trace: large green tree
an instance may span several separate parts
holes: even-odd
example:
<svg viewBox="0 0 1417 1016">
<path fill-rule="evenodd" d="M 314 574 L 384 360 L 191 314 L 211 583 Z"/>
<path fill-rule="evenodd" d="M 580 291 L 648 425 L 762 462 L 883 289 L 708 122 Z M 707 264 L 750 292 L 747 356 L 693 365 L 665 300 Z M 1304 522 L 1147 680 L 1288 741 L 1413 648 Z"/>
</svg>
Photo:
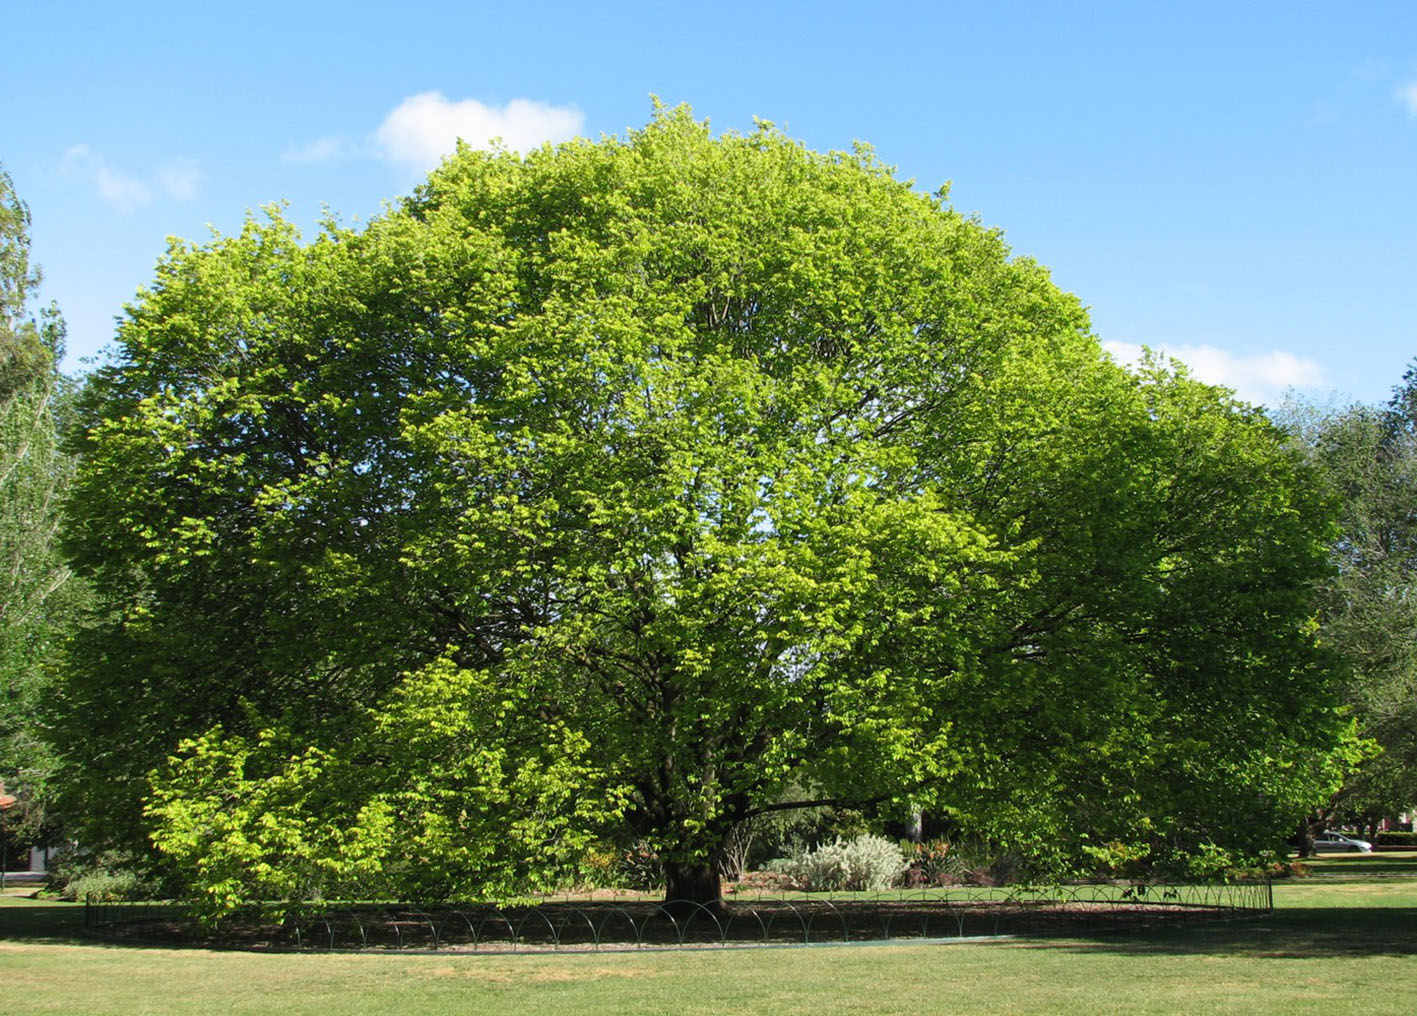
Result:
<svg viewBox="0 0 1417 1016">
<path fill-rule="evenodd" d="M 459 150 L 410 198 L 360 231 L 334 226 L 306 245 L 278 215 L 202 246 L 175 245 L 119 329 L 119 359 L 91 379 L 69 546 L 113 611 L 78 642 L 64 699 L 75 795 L 92 818 L 89 839 L 151 837 L 221 900 L 235 899 L 264 871 L 266 891 L 310 892 L 357 884 L 393 893 L 464 895 L 550 881 L 592 835 L 648 838 L 665 860 L 670 897 L 717 899 L 716 857 L 735 825 L 772 806 L 793 782 L 834 803 L 931 808 L 1057 865 L 1118 841 L 1160 859 L 1206 847 L 1221 855 L 1261 851 L 1325 785 L 1341 728 L 1308 623 L 1307 584 L 1323 567 L 1327 517 L 1301 464 L 1262 417 L 1169 368 L 1134 377 L 1103 356 L 1080 305 L 992 232 L 901 182 L 869 152 L 814 154 L 769 127 L 719 138 L 679 109 L 624 137 L 517 155 Z"/>
<path fill-rule="evenodd" d="M 62 492 L 69 469 L 59 448 L 56 406 L 61 382 L 56 365 L 63 351 L 63 321 L 52 306 L 35 314 L 31 303 L 41 275 L 30 263 L 29 210 L 16 194 L 10 177 L 0 169 L 0 783 L 18 792 L 23 807 L 9 813 L 5 821 L 11 827 L 26 826 L 22 839 L 38 835 L 51 760 L 36 718 L 48 685 L 47 669 L 63 631 L 62 589 L 69 574 L 57 551 L 56 536 Z"/>
</svg>

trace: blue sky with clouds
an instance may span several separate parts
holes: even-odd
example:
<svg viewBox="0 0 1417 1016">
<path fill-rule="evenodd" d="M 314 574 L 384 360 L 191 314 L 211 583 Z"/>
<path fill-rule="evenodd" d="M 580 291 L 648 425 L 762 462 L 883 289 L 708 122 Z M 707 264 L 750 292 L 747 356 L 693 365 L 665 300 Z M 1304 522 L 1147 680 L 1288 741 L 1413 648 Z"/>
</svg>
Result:
<svg viewBox="0 0 1417 1016">
<path fill-rule="evenodd" d="M 671 104 L 686 102 L 718 129 L 747 129 L 764 117 L 815 149 L 844 148 L 860 138 L 925 190 L 951 180 L 954 207 L 1004 231 L 1015 251 L 1048 264 L 1056 281 L 1091 306 L 1096 334 L 1123 359 L 1142 344 L 1164 349 L 1252 400 L 1272 402 L 1290 385 L 1313 397 L 1382 401 L 1417 351 L 1417 3 L 992 3 L 905 5 L 752 2 L 479 4 L 409 0 L 399 3 L 118 4 L 81 1 L 18 5 L 6 14 L 7 53 L 0 63 L 0 159 L 33 212 L 34 254 L 70 325 L 70 367 L 104 347 L 123 304 L 148 280 L 170 234 L 194 240 L 237 229 L 248 209 L 284 199 L 294 220 L 313 231 L 325 205 L 347 221 L 376 215 L 385 201 L 406 193 L 460 134 L 475 143 L 497 134 L 513 145 L 622 132 L 649 119 L 652 93 Z"/>
</svg>

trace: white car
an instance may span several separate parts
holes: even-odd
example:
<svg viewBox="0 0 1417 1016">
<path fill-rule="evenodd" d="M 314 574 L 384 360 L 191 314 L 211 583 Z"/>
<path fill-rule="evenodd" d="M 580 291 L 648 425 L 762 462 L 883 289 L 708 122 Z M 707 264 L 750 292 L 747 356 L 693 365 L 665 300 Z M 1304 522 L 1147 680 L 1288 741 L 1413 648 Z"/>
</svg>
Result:
<svg viewBox="0 0 1417 1016">
<path fill-rule="evenodd" d="M 1316 837 L 1314 841 L 1314 852 L 1372 852 L 1372 846 L 1369 842 L 1332 831 L 1326 831 L 1321 835 Z"/>
</svg>

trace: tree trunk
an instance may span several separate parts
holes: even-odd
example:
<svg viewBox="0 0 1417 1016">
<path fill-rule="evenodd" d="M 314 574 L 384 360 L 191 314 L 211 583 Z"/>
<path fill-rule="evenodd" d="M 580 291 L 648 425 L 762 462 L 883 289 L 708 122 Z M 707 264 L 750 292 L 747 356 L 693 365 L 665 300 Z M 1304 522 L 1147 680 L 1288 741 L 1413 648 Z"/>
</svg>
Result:
<svg viewBox="0 0 1417 1016">
<path fill-rule="evenodd" d="M 690 907 L 695 904 L 703 905 L 715 910 L 722 909 L 721 881 L 716 860 L 709 858 L 685 862 L 670 862 L 665 865 L 666 885 L 665 903 L 684 905 Z"/>
<path fill-rule="evenodd" d="M 1305 859 L 1314 856 L 1314 844 L 1316 832 L 1314 822 L 1308 818 L 1300 822 L 1298 833 L 1298 858 Z"/>
</svg>

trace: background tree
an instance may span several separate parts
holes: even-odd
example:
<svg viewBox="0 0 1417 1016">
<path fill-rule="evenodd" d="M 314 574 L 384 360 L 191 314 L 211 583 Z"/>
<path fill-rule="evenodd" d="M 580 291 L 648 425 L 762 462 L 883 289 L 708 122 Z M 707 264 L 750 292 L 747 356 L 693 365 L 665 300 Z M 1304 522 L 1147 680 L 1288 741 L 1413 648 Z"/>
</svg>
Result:
<svg viewBox="0 0 1417 1016">
<path fill-rule="evenodd" d="M 30 305 L 41 274 L 30 264 L 29 211 L 15 193 L 9 176 L 0 170 L 0 782 L 20 797 L 21 805 L 5 814 L 6 829 L 16 842 L 32 843 L 43 838 L 44 804 L 52 760 L 37 724 L 38 709 L 48 687 L 46 668 L 55 655 L 68 603 L 61 592 L 70 574 L 57 553 L 56 538 L 60 501 L 70 468 L 58 445 L 57 403 L 62 382 L 56 367 L 63 350 L 64 323 L 53 305 L 34 316 Z"/>
<path fill-rule="evenodd" d="M 1410 809 L 1417 800 L 1417 415 L 1417 370 L 1409 370 L 1386 407 L 1353 406 L 1334 411 L 1290 406 L 1286 418 L 1325 476 L 1340 508 L 1340 530 L 1332 549 L 1337 569 L 1332 581 L 1324 586 L 1323 635 L 1348 664 L 1345 694 L 1363 733 L 1381 749 L 1350 774 L 1341 791 L 1316 816 L 1309 833 L 1342 815 L 1365 823 L 1375 833 L 1378 821 Z"/>
<path fill-rule="evenodd" d="M 897 180 L 868 152 L 813 154 L 767 126 L 718 139 L 681 109 L 626 137 L 516 155 L 460 150 L 405 203 L 359 232 L 334 227 L 307 245 L 277 216 L 201 247 L 176 244 L 119 330 L 119 360 L 93 377 L 85 397 L 84 460 L 67 531 L 76 564 L 102 591 L 113 614 L 78 639 L 60 712 L 86 724 L 59 723 L 91 841 L 152 838 L 222 899 L 238 891 L 202 865 L 219 852 L 245 873 L 298 857 L 303 871 L 387 877 L 388 891 L 466 893 L 554 879 L 589 835 L 644 838 L 664 857 L 670 897 L 717 899 L 716 859 L 737 824 L 776 807 L 790 782 L 821 789 L 819 804 L 943 810 L 1057 868 L 1116 838 L 1165 858 L 1206 844 L 1221 856 L 1259 851 L 1324 784 L 1341 729 L 1307 622 L 1306 583 L 1324 566 L 1325 514 L 1275 428 L 1214 390 L 1162 369 L 1134 378 L 1103 356 L 1080 305 L 992 233 Z M 508 850 L 414 887 L 438 844 L 470 843 L 502 827 Z M 290 790 L 272 810 L 218 807 L 252 772 Z M 413 704 L 448 720 L 423 739 L 390 722 Z M 337 835 L 305 837 L 299 823 L 324 807 Z M 545 776 L 512 788 L 513 772 Z"/>
</svg>

